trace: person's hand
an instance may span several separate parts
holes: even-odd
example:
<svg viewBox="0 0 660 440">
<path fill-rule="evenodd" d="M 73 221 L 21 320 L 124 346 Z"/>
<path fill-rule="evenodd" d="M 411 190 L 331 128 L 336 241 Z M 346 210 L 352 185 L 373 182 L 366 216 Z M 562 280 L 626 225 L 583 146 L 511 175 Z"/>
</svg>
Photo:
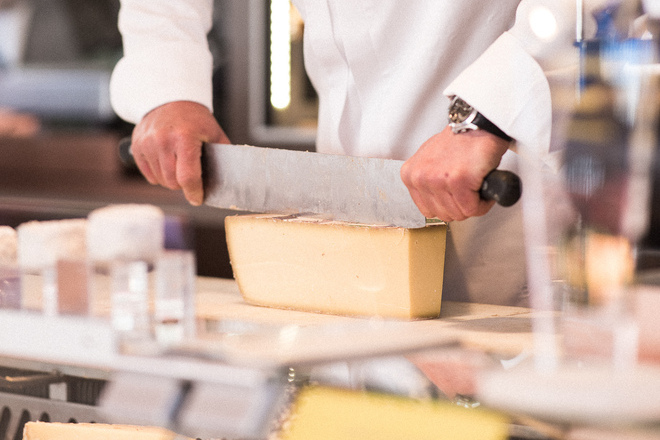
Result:
<svg viewBox="0 0 660 440">
<path fill-rule="evenodd" d="M 16 112 L 12 110 L 4 108 L 0 108 L 0 136 L 4 137 L 19 138 L 26 138 L 31 137 L 37 134 L 41 128 L 41 124 L 38 118 L 32 115 L 23 113 Z"/>
<path fill-rule="evenodd" d="M 401 178 L 409 190 L 413 200 L 423 215 L 429 218 L 437 218 L 448 222 L 486 214 L 495 202 L 481 199 L 479 193 L 483 180 L 487 174 L 498 166 L 510 143 L 484 130 L 469 131 L 455 135 L 448 125 L 444 130 L 427 140 L 412 157 L 405 162 L 401 170 Z"/>
<path fill-rule="evenodd" d="M 11 7 L 12 6 L 19 1 L 17 0 L 0 0 L 0 9 L 7 8 Z"/>
<path fill-rule="evenodd" d="M 201 104 L 187 101 L 178 101 L 165 104 L 149 112 L 135 128 L 132 137 L 131 150 L 137 165 L 144 176 L 151 184 L 158 184 L 173 190 L 182 190 L 187 200 L 193 205 L 200 205 L 203 201 L 203 191 L 201 161 L 202 146 L 203 142 L 218 143 L 229 143 L 228 138 L 209 110 Z"/>
</svg>

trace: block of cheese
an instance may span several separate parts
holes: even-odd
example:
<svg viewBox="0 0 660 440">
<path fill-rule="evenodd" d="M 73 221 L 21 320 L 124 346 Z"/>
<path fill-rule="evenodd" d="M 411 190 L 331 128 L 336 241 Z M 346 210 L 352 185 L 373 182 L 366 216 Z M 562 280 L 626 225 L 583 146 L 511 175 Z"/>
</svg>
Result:
<svg viewBox="0 0 660 440">
<path fill-rule="evenodd" d="M 480 408 L 464 408 L 448 401 L 428 400 L 420 400 L 394 395 L 318 386 L 309 386 L 304 388 L 296 395 L 288 420 L 283 422 L 278 438 L 282 440 L 378 439 L 383 440 L 413 439 L 418 440 L 469 439 L 492 440 L 507 440 L 510 422 L 506 415 L 493 411 Z"/>
<path fill-rule="evenodd" d="M 20 308 L 21 302 L 21 294 L 20 271 L 17 265 L 17 234 L 14 228 L 7 226 L 0 226 L 0 309 L 6 308 L 15 309 Z"/>
<path fill-rule="evenodd" d="M 65 440 L 74 439 L 97 440 L 167 440 L 174 439 L 177 435 L 171 431 L 159 427 L 126 425 L 114 425 L 98 423 L 67 423 L 45 422 L 27 422 L 24 427 L 23 436 L 23 440 Z"/>
<path fill-rule="evenodd" d="M 0 226 L 0 266 L 6 266 L 15 265 L 17 262 L 17 234 L 14 228 L 7 226 Z"/>
<path fill-rule="evenodd" d="M 49 267 L 53 267 L 59 259 L 82 260 L 86 258 L 86 235 L 87 221 L 83 219 L 66 219 L 67 220 L 32 221 L 20 224 L 17 229 L 18 245 L 17 253 L 19 265 L 25 270 L 39 270 Z"/>
<path fill-rule="evenodd" d="M 88 216 L 89 225 L 87 237 L 89 256 L 92 261 L 108 261 L 116 259 L 152 261 L 164 249 L 165 224 L 163 211 L 159 207 L 147 204 L 120 204 L 107 206 L 93 211 Z"/>
<path fill-rule="evenodd" d="M 377 316 L 402 319 L 435 318 L 440 314 L 446 237 L 446 224 L 438 224 L 416 229 L 362 225 L 288 216 L 258 215 L 228 216 L 225 221 L 226 236 L 232 269 L 240 291 L 246 302 L 257 305 L 332 314 L 362 316 Z"/>
</svg>

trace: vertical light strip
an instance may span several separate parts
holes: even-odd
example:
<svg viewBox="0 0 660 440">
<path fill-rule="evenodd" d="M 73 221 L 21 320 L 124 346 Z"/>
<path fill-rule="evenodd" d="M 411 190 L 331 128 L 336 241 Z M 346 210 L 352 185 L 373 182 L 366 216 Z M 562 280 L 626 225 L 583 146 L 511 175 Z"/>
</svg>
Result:
<svg viewBox="0 0 660 440">
<path fill-rule="evenodd" d="M 582 43 L 584 38 L 584 0 L 576 0 L 576 33 L 575 37 L 576 39 L 576 43 Z"/>
<path fill-rule="evenodd" d="M 270 13 L 270 101 L 272 106 L 277 109 L 283 109 L 288 107 L 291 101 L 291 45 L 290 22 L 290 10 L 291 6 L 289 0 L 271 0 Z"/>
</svg>

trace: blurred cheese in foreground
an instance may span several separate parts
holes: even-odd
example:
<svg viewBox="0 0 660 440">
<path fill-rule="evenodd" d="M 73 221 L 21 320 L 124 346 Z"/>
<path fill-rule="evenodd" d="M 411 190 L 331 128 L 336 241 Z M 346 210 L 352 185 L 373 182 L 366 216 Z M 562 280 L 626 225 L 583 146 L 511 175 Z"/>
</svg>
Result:
<svg viewBox="0 0 660 440">
<path fill-rule="evenodd" d="M 87 221 L 83 219 L 65 219 L 65 220 L 31 221 L 20 224 L 17 229 L 18 245 L 17 249 L 18 261 L 22 268 L 28 270 L 39 270 L 49 267 L 53 267 L 59 259 L 84 260 L 86 256 L 86 235 Z"/>
<path fill-rule="evenodd" d="M 164 214 L 160 207 L 147 204 L 120 204 L 118 205 L 111 205 L 92 211 L 88 217 L 89 224 L 87 236 L 89 255 L 93 261 L 108 261 L 116 259 L 152 261 L 164 249 Z"/>
<path fill-rule="evenodd" d="M 358 391 L 311 386 L 303 389 L 295 400 L 288 421 L 283 424 L 280 440 L 378 439 L 383 440 L 394 440 L 405 439 L 426 440 L 474 439 L 487 440 L 504 440 L 508 438 L 509 424 L 508 418 L 496 412 L 475 408 L 465 408 L 446 401 L 418 400 L 398 396 Z"/>
<path fill-rule="evenodd" d="M 16 230 L 8 226 L 0 226 L 0 265 L 15 265 L 17 261 L 17 234 Z"/>
<path fill-rule="evenodd" d="M 49 315 L 58 314 L 58 301 L 56 267 L 58 262 L 64 260 L 82 262 L 87 257 L 86 237 L 87 219 L 65 219 L 66 220 L 31 221 L 20 224 L 17 229 L 17 258 L 20 269 L 20 308 L 36 311 Z"/>
<path fill-rule="evenodd" d="M 23 440 L 61 440 L 78 439 L 101 440 L 168 440 L 176 438 L 181 439 L 173 432 L 160 427 L 156 427 L 125 425 L 115 425 L 96 423 L 63 423 L 41 422 L 26 422 L 23 433 Z"/>
<path fill-rule="evenodd" d="M 247 302 L 258 305 L 341 315 L 376 316 L 407 319 L 436 317 L 440 314 L 446 235 L 446 225 L 441 223 L 417 229 L 362 225 L 290 216 L 256 215 L 226 217 L 225 226 L 229 253 L 233 271 L 242 295 Z"/>
</svg>

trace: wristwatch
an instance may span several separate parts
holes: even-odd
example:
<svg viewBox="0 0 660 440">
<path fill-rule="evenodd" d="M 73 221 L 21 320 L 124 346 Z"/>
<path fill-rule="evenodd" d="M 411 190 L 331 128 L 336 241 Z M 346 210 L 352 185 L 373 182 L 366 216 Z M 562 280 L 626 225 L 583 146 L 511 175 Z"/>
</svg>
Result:
<svg viewBox="0 0 660 440">
<path fill-rule="evenodd" d="M 458 96 L 454 96 L 450 104 L 448 114 L 449 125 L 454 133 L 462 133 L 471 130 L 481 129 L 497 136 L 509 142 L 514 140 L 474 108 Z"/>
</svg>

